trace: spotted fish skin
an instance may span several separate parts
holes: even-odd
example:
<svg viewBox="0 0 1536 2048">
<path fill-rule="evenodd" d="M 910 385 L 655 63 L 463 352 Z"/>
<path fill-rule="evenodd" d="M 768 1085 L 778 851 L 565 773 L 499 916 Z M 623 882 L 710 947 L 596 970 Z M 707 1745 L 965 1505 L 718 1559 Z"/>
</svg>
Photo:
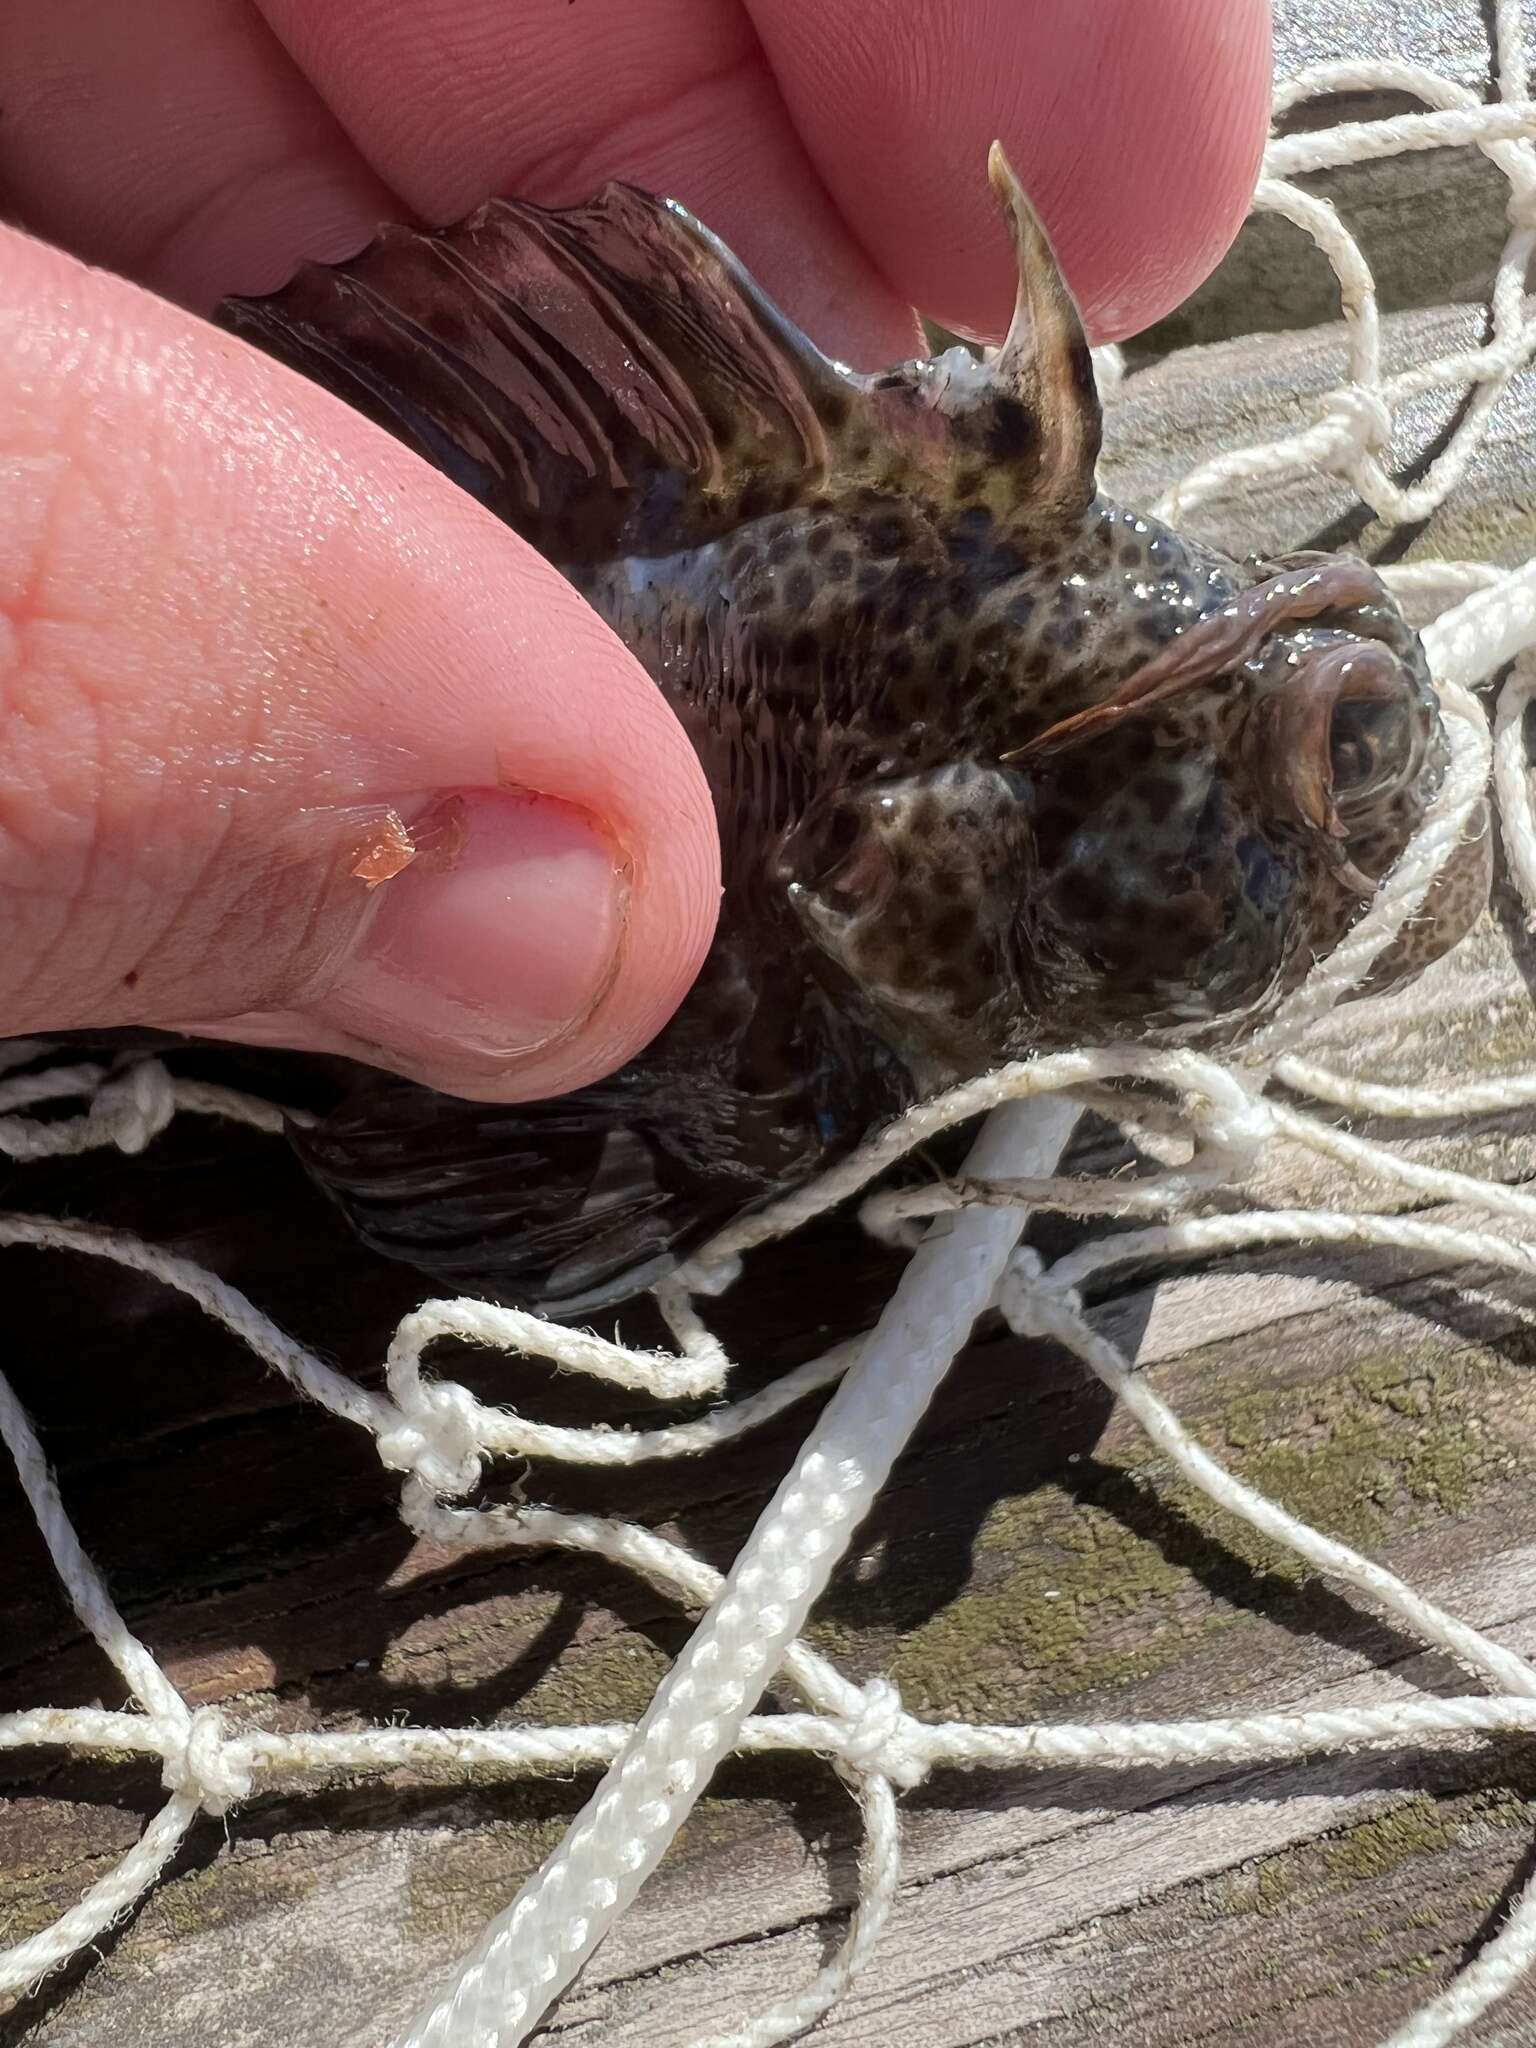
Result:
<svg viewBox="0 0 1536 2048">
<path fill-rule="evenodd" d="M 879 961 L 866 952 L 862 985 L 933 987 L 962 1015 L 998 977 L 979 893 L 990 876 L 973 838 L 952 860 L 956 816 L 987 801 L 1000 754 L 1038 736 L 1085 702 L 1084 673 L 1106 694 L 1193 620 L 1217 608 L 1254 580 L 1253 572 L 1184 542 L 1159 524 L 1095 497 L 1075 531 L 1046 539 L 1001 529 L 985 502 L 921 503 L 868 490 L 852 507 L 830 503 L 759 518 L 724 540 L 670 557 L 620 563 L 573 579 L 666 689 L 708 772 L 724 846 L 724 939 L 764 922 L 780 926 L 780 950 L 795 948 L 796 895 L 837 837 L 841 793 L 878 788 L 892 808 L 883 840 L 895 875 L 879 924 Z M 1160 747 L 1154 773 L 1146 726 L 1135 726 L 1051 770 L 1030 804 L 1031 861 L 1072 912 L 1154 969 L 1166 910 L 1154 843 L 1171 817 L 1174 859 L 1186 850 L 1177 813 L 1199 795 L 1200 770 L 1173 743 Z M 1052 1014 L 1047 960 L 1020 959 L 1026 990 L 990 1052 L 1007 1057 L 1075 1027 Z M 999 795 L 1003 838 L 1024 777 L 1003 777 Z M 1097 816 L 1092 848 L 1075 858 L 1072 844 Z"/>
<path fill-rule="evenodd" d="M 643 661 L 688 730 L 714 794 L 726 884 L 717 940 L 693 993 L 655 1043 L 616 1077 L 557 1103 L 487 1108 L 362 1071 L 348 1101 L 295 1145 L 365 1238 L 445 1279 L 572 1315 L 627 1298 L 729 1219 L 829 1165 L 926 1085 L 1053 1045 L 1127 1035 L 1208 1044 L 1249 1031 L 1346 931 L 1422 816 L 1445 769 L 1445 739 L 1418 643 L 1365 566 L 1323 556 L 1237 563 L 1109 501 L 1094 488 L 1100 424 L 1086 339 L 1040 227 L 997 151 L 992 176 L 1012 224 L 1022 280 L 1014 328 L 996 359 L 980 364 L 963 349 L 864 378 L 822 358 L 690 215 L 621 186 L 562 214 L 500 201 L 446 234 L 391 230 L 351 265 L 306 269 L 283 294 L 227 309 L 229 324 L 359 405 L 470 490 L 556 564 Z M 1452 941 L 1477 901 L 1475 876 L 1450 913 L 1423 923 L 1376 975 L 1387 986 Z"/>
</svg>

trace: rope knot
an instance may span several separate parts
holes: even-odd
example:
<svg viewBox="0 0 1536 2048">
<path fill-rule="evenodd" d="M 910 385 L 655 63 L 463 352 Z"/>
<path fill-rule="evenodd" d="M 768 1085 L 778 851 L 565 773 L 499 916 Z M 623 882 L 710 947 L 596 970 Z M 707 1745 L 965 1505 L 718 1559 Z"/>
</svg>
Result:
<svg viewBox="0 0 1536 2048">
<path fill-rule="evenodd" d="M 1079 1305 L 1076 1291 L 1055 1281 L 1035 1248 L 1021 1244 L 1010 1257 L 997 1292 L 997 1305 L 1009 1327 L 1018 1335 L 1028 1338 L 1061 1338 L 1072 1321 L 1071 1311 Z"/>
<path fill-rule="evenodd" d="M 222 1715 L 216 1707 L 204 1706 L 192 1712 L 183 1744 L 166 1755 L 162 1779 L 167 1791 L 194 1796 L 205 1812 L 217 1818 L 251 1793 L 252 1771 L 232 1754 L 233 1746 L 225 1737 Z"/>
<path fill-rule="evenodd" d="M 1275 1119 L 1272 1107 L 1259 1092 L 1268 1074 L 1249 1078 L 1218 1069 L 1220 1083 L 1206 1091 L 1207 1108 L 1201 1121 L 1204 1140 L 1231 1161 L 1233 1174 L 1252 1171 L 1275 1133 Z"/>
<path fill-rule="evenodd" d="M 863 1686 L 860 1710 L 846 1721 L 838 1762 L 857 1773 L 879 1773 L 901 1790 L 912 1790 L 927 1774 L 929 1765 L 917 1749 L 912 1735 L 922 1726 L 905 1713 L 897 1686 L 886 1678 L 876 1676 Z"/>
<path fill-rule="evenodd" d="M 1379 456 L 1388 449 L 1393 433 L 1394 419 L 1390 408 L 1379 392 L 1361 385 L 1349 385 L 1328 394 L 1319 407 L 1319 423 L 1335 429 L 1345 452 Z"/>
<path fill-rule="evenodd" d="M 480 1444 L 476 1426 L 477 1404 L 465 1388 L 451 1382 L 420 1383 L 409 1411 L 402 1409 L 392 1427 L 377 1432 L 376 1443 L 381 1462 L 389 1469 L 417 1477 L 433 1496 L 462 1496 L 473 1491 L 481 1477 Z"/>
<path fill-rule="evenodd" d="M 161 1060 L 146 1058 L 101 1085 L 92 1103 L 92 1114 L 109 1127 L 112 1141 L 125 1155 L 141 1153 L 170 1123 L 176 1111 L 174 1084 Z"/>
</svg>

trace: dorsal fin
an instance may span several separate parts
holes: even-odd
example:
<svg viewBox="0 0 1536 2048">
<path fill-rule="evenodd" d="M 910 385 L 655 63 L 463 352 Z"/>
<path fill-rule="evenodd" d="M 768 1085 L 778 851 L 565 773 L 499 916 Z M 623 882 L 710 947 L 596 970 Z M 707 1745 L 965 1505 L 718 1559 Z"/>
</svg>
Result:
<svg viewBox="0 0 1536 2048">
<path fill-rule="evenodd" d="M 681 206 L 614 183 L 585 205 L 559 210 L 495 199 L 451 229 L 386 228 L 360 256 L 338 266 L 306 265 L 285 289 L 265 299 L 225 301 L 220 321 L 357 406 L 480 499 L 553 561 L 569 566 L 698 546 L 751 519 L 847 483 L 943 499 L 981 463 L 987 496 L 1003 519 L 1036 524 L 1074 516 L 1091 499 L 1099 420 L 1086 341 L 1047 240 L 998 146 L 990 175 L 1012 219 L 1022 281 L 1009 339 L 993 361 L 911 362 L 871 379 L 830 361 L 783 315 L 726 248 Z"/>
<path fill-rule="evenodd" d="M 359 407 L 468 489 L 555 560 L 569 562 L 668 550 L 708 538 L 819 485 L 827 470 L 827 423 L 845 419 L 860 382 L 839 371 L 778 311 L 731 254 L 680 206 L 613 183 L 588 204 L 558 211 L 494 199 L 458 226 L 437 232 L 390 226 L 359 256 L 340 266 L 306 265 L 286 288 L 266 299 L 225 301 L 220 321 Z"/>
</svg>

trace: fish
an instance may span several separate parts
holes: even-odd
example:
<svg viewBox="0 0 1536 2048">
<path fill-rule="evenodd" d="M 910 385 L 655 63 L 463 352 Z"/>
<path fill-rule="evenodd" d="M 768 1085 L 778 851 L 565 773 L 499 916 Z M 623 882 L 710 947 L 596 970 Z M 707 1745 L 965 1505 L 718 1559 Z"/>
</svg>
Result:
<svg viewBox="0 0 1536 2048">
<path fill-rule="evenodd" d="M 1357 921 L 1425 815 L 1446 771 L 1448 743 L 1421 645 L 1375 571 L 1359 558 L 1312 552 L 1238 561 L 1104 495 L 1096 483 L 1103 421 L 1087 334 L 1048 237 L 1000 145 L 987 163 L 1019 272 L 1007 338 L 989 355 L 961 345 L 869 374 L 824 356 L 685 207 L 620 182 L 561 210 L 497 198 L 446 230 L 391 226 L 350 262 L 305 266 L 275 295 L 224 302 L 222 324 L 357 407 L 486 506 L 563 574 L 638 656 L 683 724 L 711 785 L 724 858 L 719 932 L 693 988 L 660 1036 L 615 1075 L 556 1100 L 502 1106 L 465 1102 L 360 1066 L 333 1111 L 291 1137 L 305 1167 L 370 1246 L 446 1284 L 575 1320 L 643 1294 L 729 1222 L 808 1182 L 931 1088 L 1054 1048 L 1117 1039 L 1207 1047 L 1240 1043 Z M 1472 840 L 1371 978 L 1373 991 L 1402 985 L 1464 934 L 1488 893 L 1486 847 Z"/>
</svg>

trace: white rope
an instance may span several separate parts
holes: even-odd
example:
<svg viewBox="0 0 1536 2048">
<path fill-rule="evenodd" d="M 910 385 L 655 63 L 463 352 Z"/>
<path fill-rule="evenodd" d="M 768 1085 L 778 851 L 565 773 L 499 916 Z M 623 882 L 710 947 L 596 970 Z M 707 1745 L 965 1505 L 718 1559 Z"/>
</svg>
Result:
<svg viewBox="0 0 1536 2048">
<path fill-rule="evenodd" d="M 1536 845 L 1522 717 L 1536 684 L 1536 562 L 1507 575 L 1479 562 L 1421 562 L 1387 572 L 1402 596 L 1449 610 L 1424 635 L 1451 739 L 1451 765 L 1429 816 L 1365 918 L 1288 1002 L 1256 1044 L 1226 1060 L 1115 1045 L 1022 1062 L 919 1105 L 817 1184 L 730 1228 L 657 1293 L 676 1349 L 642 1351 L 477 1301 L 426 1302 L 399 1324 L 380 1393 L 362 1387 L 280 1330 L 239 1292 L 197 1266 L 123 1234 L 36 1216 L 0 1215 L 0 1244 L 106 1258 L 180 1291 L 309 1399 L 371 1433 L 417 1534 L 464 1548 L 561 1547 L 627 1568 L 703 1620 L 637 1726 L 373 1729 L 293 1733 L 226 1726 L 214 1708 L 191 1709 L 122 1617 L 76 1535 L 28 1418 L 0 1379 L 0 1432 L 74 1611 L 119 1670 L 131 1709 L 39 1709 L 0 1718 L 0 1747 L 157 1756 L 168 1799 L 132 1850 L 54 1925 L 0 1953 L 0 1988 L 24 1987 L 93 1942 L 155 1882 L 200 1813 L 223 1815 L 261 1784 L 407 1766 L 420 1775 L 606 1772 L 558 1849 L 402 2038 L 403 2048 L 516 2048 L 635 1893 L 726 1751 L 823 1756 L 847 1780 L 864 1824 L 856 1909 L 839 1948 L 807 1985 L 699 2048 L 766 2048 L 811 2026 L 855 1980 L 898 1900 L 898 1795 L 938 1768 L 1229 1766 L 1536 1731 L 1536 1669 L 1401 1579 L 1242 1482 L 1204 1448 L 1084 1310 L 1083 1289 L 1101 1273 L 1285 1245 L 1390 1247 L 1439 1264 L 1536 1274 L 1536 1193 L 1425 1164 L 1285 1098 L 1387 1120 L 1481 1114 L 1536 1104 L 1536 1072 L 1424 1090 L 1337 1073 L 1304 1050 L 1314 1028 L 1392 942 L 1460 843 L 1491 781 L 1512 873 L 1536 918 Z M 884 1679 L 857 1687 L 798 1637 L 805 1618 L 977 1313 L 994 1298 L 1018 1331 L 1062 1342 L 1089 1365 L 1213 1512 L 1238 1518 L 1463 1667 L 1487 1691 L 1186 1721 L 999 1726 L 917 1721 Z M 1381 89 L 1409 95 L 1426 111 L 1310 132 L 1271 144 L 1257 201 L 1312 235 L 1332 263 L 1345 307 L 1347 378 L 1311 423 L 1280 439 L 1205 462 L 1168 495 L 1173 518 L 1242 481 L 1320 470 L 1341 476 L 1388 522 L 1422 518 L 1466 474 L 1497 402 L 1536 349 L 1522 275 L 1536 238 L 1536 129 L 1518 7 L 1500 0 L 1495 12 L 1503 99 L 1493 106 L 1422 67 L 1397 62 L 1318 66 L 1280 89 L 1280 110 L 1324 93 Z M 865 1225 L 902 1245 L 933 1220 L 877 1330 L 693 1421 L 642 1429 L 554 1427 L 478 1400 L 427 1367 L 432 1344 L 452 1337 L 584 1372 L 663 1403 L 719 1395 L 734 1369 L 698 1305 L 737 1282 L 753 1249 L 849 1199 L 943 1130 L 991 1111 L 965 1170 L 952 1182 L 866 1197 Z M 1471 143 L 1508 179 L 1511 232 L 1495 278 L 1490 340 L 1386 376 L 1370 267 L 1331 207 L 1293 181 L 1322 166 Z M 650 1529 L 603 1518 L 470 1502 L 486 1461 L 516 1456 L 612 1466 L 704 1453 L 841 1381 L 748 1545 L 726 1576 Z M 142 1151 L 177 1114 L 210 1115 L 280 1131 L 284 1115 L 267 1102 L 176 1077 L 157 1056 L 68 1063 L 38 1042 L 0 1048 L 0 1152 L 19 1163 L 97 1148 Z M 1528 1888 L 1484 1951 L 1392 2038 L 1392 2048 L 1443 2048 L 1536 1965 L 1536 1895 Z M 1207 1198 L 1252 1184 L 1276 1142 L 1324 1158 L 1362 1194 L 1355 1209 L 1204 1213 Z M 1161 1168 L 1142 1180 L 1069 1178 L 1055 1172 L 1062 1141 L 1084 1102 L 1145 1136 Z M 1400 489 L 1386 469 L 1400 405 L 1436 389 L 1467 397 L 1466 414 L 1426 478 Z M 1040 1207 L 1145 1218 L 1144 1227 L 1087 1242 L 1049 1267 L 1016 1244 L 1027 1210 Z M 1383 1186 L 1417 1202 L 1456 1204 L 1457 1222 L 1372 1208 Z M 801 1710 L 760 1717 L 751 1710 L 776 1670 L 800 1694 Z M 1470 687 L 1513 660 L 1491 734 Z"/>
<path fill-rule="evenodd" d="M 1254 208 L 1278 213 L 1311 235 L 1335 269 L 1346 323 L 1348 383 L 1328 396 L 1317 426 L 1224 454 L 1198 466 L 1166 495 L 1157 512 L 1174 523 L 1230 487 L 1258 479 L 1320 471 L 1341 476 L 1382 519 L 1401 524 L 1427 517 L 1461 479 L 1480 447 L 1495 405 L 1536 347 L 1536 325 L 1525 313 L 1525 276 L 1536 240 L 1536 159 L 1531 149 L 1532 107 L 1522 96 L 1489 107 L 1466 88 L 1417 65 L 1387 62 L 1318 65 L 1287 83 L 1276 97 L 1277 112 L 1327 93 L 1385 90 L 1416 97 L 1435 112 L 1342 125 L 1270 143 Z M 1307 170 L 1401 150 L 1463 145 L 1473 141 L 1508 180 L 1510 233 L 1499 262 L 1492 291 L 1493 331 L 1489 342 L 1392 377 L 1383 376 L 1375 286 L 1363 253 L 1330 204 L 1289 181 Z M 1399 488 L 1383 466 L 1399 404 L 1434 389 L 1470 395 L 1469 409 L 1449 444 L 1417 486 Z M 1516 0 L 1498 0 L 1495 28 L 1503 81 L 1526 80 L 1524 41 Z"/>
</svg>

